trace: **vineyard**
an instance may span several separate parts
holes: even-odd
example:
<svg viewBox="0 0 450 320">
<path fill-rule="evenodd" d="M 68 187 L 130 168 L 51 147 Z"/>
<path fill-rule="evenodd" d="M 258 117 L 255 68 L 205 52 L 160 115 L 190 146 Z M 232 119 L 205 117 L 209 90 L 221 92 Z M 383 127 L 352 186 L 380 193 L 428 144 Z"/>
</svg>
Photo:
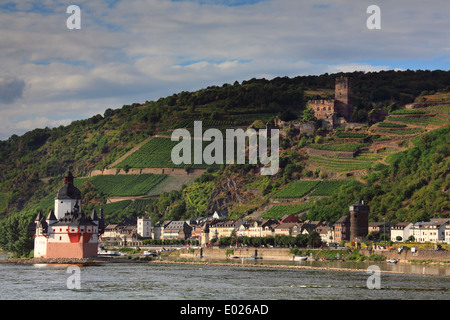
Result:
<svg viewBox="0 0 450 320">
<path fill-rule="evenodd" d="M 224 120 L 212 120 L 208 119 L 200 120 L 186 119 L 184 119 L 179 121 L 171 127 L 173 128 L 171 129 L 186 128 L 193 128 L 194 126 L 194 121 L 201 121 L 202 127 L 210 127 L 227 126 L 238 125 L 240 121 Z"/>
<path fill-rule="evenodd" d="M 425 129 L 419 128 L 410 128 L 398 129 L 394 129 L 390 128 L 392 129 L 378 129 L 377 132 L 384 133 L 392 134 L 393 135 L 397 135 L 401 136 L 406 135 L 416 134 L 425 132 Z"/>
<path fill-rule="evenodd" d="M 117 202 L 100 205 L 95 208 L 97 211 L 101 208 L 100 207 L 102 208 L 104 213 L 106 216 L 111 214 L 114 213 L 122 211 L 129 206 L 132 202 L 131 200 L 122 200 L 124 201 L 119 201 Z"/>
<path fill-rule="evenodd" d="M 415 109 L 399 109 L 389 113 L 392 115 L 403 115 L 420 114 L 426 114 L 429 112 L 425 110 Z"/>
<path fill-rule="evenodd" d="M 266 212 L 262 215 L 262 218 L 267 219 L 278 219 L 284 216 L 285 215 L 293 214 L 297 214 L 310 209 L 313 205 L 312 201 L 307 203 L 291 205 L 276 205 L 272 207 Z"/>
<path fill-rule="evenodd" d="M 205 164 L 193 164 L 194 146 L 193 141 L 191 144 L 191 164 L 184 164 L 182 163 L 178 165 L 174 164 L 171 159 L 171 155 L 172 149 L 181 141 L 173 141 L 169 138 L 156 137 L 152 139 L 138 150 L 125 159 L 116 166 L 118 168 L 187 168 L 206 168 L 209 166 Z M 203 141 L 203 150 L 211 142 L 207 141 Z"/>
<path fill-rule="evenodd" d="M 75 185 L 81 187 L 81 185 L 86 183 L 86 181 L 91 181 L 99 192 L 109 196 L 138 196 L 147 194 L 150 190 L 166 178 L 166 175 L 146 174 L 140 175 L 101 175 L 93 177 L 75 179 Z"/>
<path fill-rule="evenodd" d="M 339 138 L 352 138 L 363 139 L 367 137 L 368 137 L 367 133 L 362 133 L 364 132 L 359 133 L 353 132 L 347 132 L 337 131 L 335 135 Z"/>
<path fill-rule="evenodd" d="M 320 182 L 310 194 L 312 196 L 330 196 L 334 193 L 338 191 L 341 186 L 349 182 L 348 180 L 325 180 Z"/>
<path fill-rule="evenodd" d="M 390 128 L 402 128 L 407 127 L 405 126 L 407 125 L 403 124 L 388 122 L 382 122 L 378 124 L 377 127 Z"/>
<path fill-rule="evenodd" d="M 342 151 L 356 151 L 360 148 L 369 145 L 366 143 L 352 143 L 348 144 L 313 144 L 309 146 L 310 148 L 323 150 Z"/>
<path fill-rule="evenodd" d="M 395 122 L 399 122 L 403 124 L 422 125 L 428 125 L 426 124 L 437 125 L 441 125 L 447 122 L 446 119 L 444 119 L 437 117 L 433 115 L 423 115 L 425 116 L 413 117 L 398 117 L 400 116 L 392 117 L 387 117 L 386 120 L 389 121 Z"/>
<path fill-rule="evenodd" d="M 314 188 L 315 188 L 320 181 L 314 180 L 297 180 L 289 183 L 286 187 L 276 194 L 275 194 L 274 198 L 298 198 L 302 197 L 312 190 Z"/>
</svg>

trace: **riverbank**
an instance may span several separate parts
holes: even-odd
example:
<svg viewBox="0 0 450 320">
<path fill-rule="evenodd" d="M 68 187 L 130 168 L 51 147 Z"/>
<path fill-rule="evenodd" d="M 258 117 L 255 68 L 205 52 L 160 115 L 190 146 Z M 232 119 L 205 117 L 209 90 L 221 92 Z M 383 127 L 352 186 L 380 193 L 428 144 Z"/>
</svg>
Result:
<svg viewBox="0 0 450 320">
<path fill-rule="evenodd" d="M 373 263 L 367 262 L 356 267 L 349 266 L 341 267 L 346 264 L 343 262 L 323 261 L 311 262 L 317 265 L 308 265 L 304 262 L 290 262 L 290 265 L 286 261 L 266 260 L 260 259 L 256 260 L 244 259 L 211 260 L 197 259 L 187 259 L 172 257 L 167 257 L 163 258 L 159 257 L 149 259 L 136 256 L 134 257 L 106 257 L 75 259 L 53 259 L 37 258 L 25 259 L 13 258 L 0 260 L 0 263 L 21 264 L 65 266 L 71 265 L 88 266 L 99 266 L 107 264 L 138 264 L 173 265 L 221 266 L 223 267 L 246 268 L 263 268 L 293 270 L 305 270 L 353 272 L 367 273 L 367 269 L 369 265 L 374 265 L 379 267 L 378 272 L 388 274 L 402 274 L 423 275 L 442 276 L 446 277 L 450 276 L 450 267 L 445 267 L 444 271 L 436 271 L 432 265 L 424 266 L 420 264 L 406 263 L 400 263 L 395 266 L 398 270 L 386 269 L 390 264 L 383 262 Z M 411 264 L 414 268 L 407 267 Z M 354 265 L 359 264 L 354 261 Z"/>
</svg>

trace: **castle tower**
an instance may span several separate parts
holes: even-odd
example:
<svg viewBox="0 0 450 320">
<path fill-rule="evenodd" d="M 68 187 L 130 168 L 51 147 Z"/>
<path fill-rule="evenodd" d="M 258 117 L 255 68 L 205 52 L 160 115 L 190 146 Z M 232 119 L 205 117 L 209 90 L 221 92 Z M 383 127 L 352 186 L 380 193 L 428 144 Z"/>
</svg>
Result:
<svg viewBox="0 0 450 320">
<path fill-rule="evenodd" d="M 365 239 L 368 233 L 368 215 L 370 210 L 369 206 L 365 204 L 363 200 L 358 200 L 357 202 L 349 207 L 350 213 L 350 241 L 354 242 L 366 240 Z"/>
<path fill-rule="evenodd" d="M 36 228 L 34 248 L 34 257 L 53 258 L 85 258 L 97 256 L 99 236 L 103 233 L 104 225 L 103 213 L 102 210 L 100 220 L 94 210 L 91 217 L 86 216 L 79 205 L 81 197 L 81 193 L 73 184 L 73 175 L 69 170 L 64 177 L 64 186 L 59 190 L 55 200 L 55 211 L 51 210 L 46 219 L 40 211 L 35 220 Z"/>
<path fill-rule="evenodd" d="M 81 200 L 81 192 L 75 187 L 73 182 L 74 178 L 72 173 L 69 169 L 64 177 L 64 186 L 59 190 L 55 199 L 55 216 L 58 220 L 64 217 L 65 214 L 73 211 L 76 205 L 80 206 L 79 205 L 79 201 Z M 78 207 L 78 210 L 81 211 L 81 207 Z"/>
<path fill-rule="evenodd" d="M 137 233 L 143 238 L 151 238 L 152 232 L 151 222 L 151 218 L 142 217 L 138 217 L 137 222 Z"/>
<path fill-rule="evenodd" d="M 353 111 L 353 88 L 352 79 L 347 77 L 341 77 L 336 78 L 335 87 L 336 112 L 340 113 L 348 122 Z"/>
</svg>

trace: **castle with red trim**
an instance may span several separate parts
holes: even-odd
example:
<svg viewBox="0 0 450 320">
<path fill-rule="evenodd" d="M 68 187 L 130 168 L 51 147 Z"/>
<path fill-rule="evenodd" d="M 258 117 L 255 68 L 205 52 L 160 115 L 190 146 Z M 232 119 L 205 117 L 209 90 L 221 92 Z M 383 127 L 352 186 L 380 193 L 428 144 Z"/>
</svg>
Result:
<svg viewBox="0 0 450 320">
<path fill-rule="evenodd" d="M 42 212 L 39 212 L 35 220 L 36 228 L 34 247 L 34 257 L 51 258 L 81 258 L 96 257 L 98 253 L 98 248 L 99 236 L 104 232 L 105 224 L 102 208 L 100 211 L 100 218 L 94 209 L 89 217 L 81 209 L 81 193 L 74 185 L 74 177 L 70 170 L 65 174 L 64 181 L 64 185 L 58 192 L 55 198 L 55 209 L 50 211 L 47 217 L 43 216 Z"/>
</svg>

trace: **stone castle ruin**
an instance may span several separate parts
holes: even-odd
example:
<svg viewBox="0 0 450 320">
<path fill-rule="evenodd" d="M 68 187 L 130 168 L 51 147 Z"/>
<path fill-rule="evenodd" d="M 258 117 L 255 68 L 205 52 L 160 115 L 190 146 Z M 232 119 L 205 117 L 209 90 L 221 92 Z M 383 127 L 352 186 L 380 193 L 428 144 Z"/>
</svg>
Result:
<svg viewBox="0 0 450 320">
<path fill-rule="evenodd" d="M 350 118 L 353 111 L 353 88 L 352 79 L 347 77 L 340 77 L 336 79 L 335 88 L 335 99 L 329 99 L 311 100 L 307 103 L 309 107 L 314 110 L 315 116 L 318 120 L 322 120 L 322 125 L 329 129 L 344 125 L 350 121 Z"/>
</svg>

